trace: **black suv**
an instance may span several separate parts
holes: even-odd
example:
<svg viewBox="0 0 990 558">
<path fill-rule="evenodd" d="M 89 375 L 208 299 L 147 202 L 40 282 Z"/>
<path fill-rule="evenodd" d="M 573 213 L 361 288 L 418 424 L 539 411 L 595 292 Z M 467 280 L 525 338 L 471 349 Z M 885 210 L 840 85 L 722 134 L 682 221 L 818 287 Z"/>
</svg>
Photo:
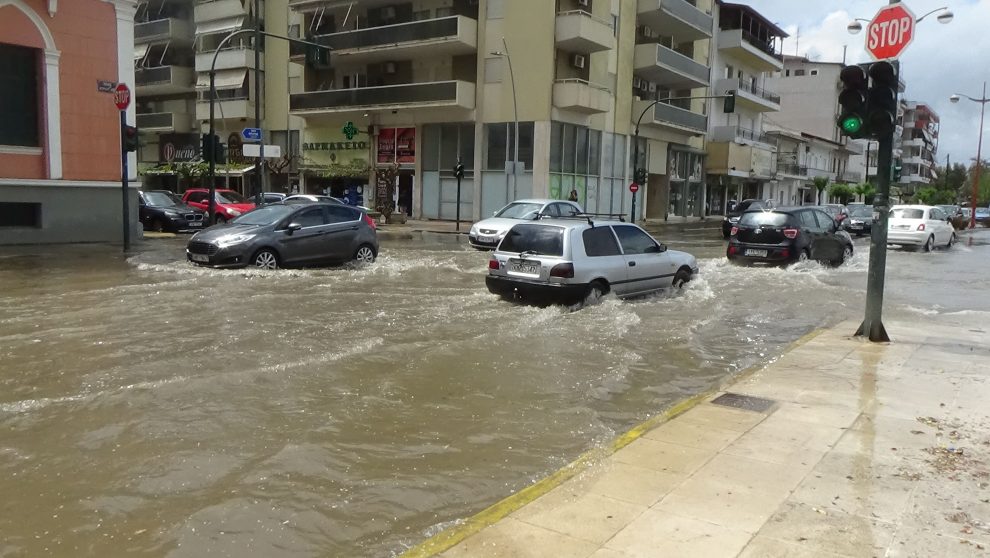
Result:
<svg viewBox="0 0 990 558">
<path fill-rule="evenodd" d="M 153 190 L 151 191 L 139 191 L 139 218 L 145 230 L 160 232 L 177 232 L 203 229 L 205 212 L 185 204 L 176 194 L 166 190 Z"/>
<path fill-rule="evenodd" d="M 741 215 L 748 210 L 753 209 L 765 209 L 774 207 L 774 201 L 770 200 L 747 199 L 735 204 L 727 213 L 722 224 L 722 230 L 723 238 L 728 239 L 732 228 L 738 222 Z"/>
<path fill-rule="evenodd" d="M 840 265 L 853 256 L 853 243 L 851 238 L 832 217 L 817 207 L 791 207 L 763 210 L 751 210 L 743 214 L 732 230 L 726 254 L 730 262 L 744 264 L 762 263 L 771 264 L 784 264 L 811 259 L 832 265 Z"/>
</svg>

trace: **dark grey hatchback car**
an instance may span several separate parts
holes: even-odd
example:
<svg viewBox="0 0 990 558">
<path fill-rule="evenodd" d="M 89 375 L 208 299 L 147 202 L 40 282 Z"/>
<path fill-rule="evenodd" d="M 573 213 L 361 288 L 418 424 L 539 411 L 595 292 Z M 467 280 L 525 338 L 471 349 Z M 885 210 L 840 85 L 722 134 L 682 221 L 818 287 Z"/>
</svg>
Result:
<svg viewBox="0 0 990 558">
<path fill-rule="evenodd" d="M 355 208 L 334 204 L 289 205 L 278 203 L 257 208 L 225 224 L 217 225 L 196 233 L 187 244 L 187 259 L 197 264 L 214 267 L 239 267 L 252 266 L 263 269 L 308 265 L 345 263 L 351 261 L 370 264 L 377 256 L 379 245 L 374 221 L 361 211 Z"/>
</svg>

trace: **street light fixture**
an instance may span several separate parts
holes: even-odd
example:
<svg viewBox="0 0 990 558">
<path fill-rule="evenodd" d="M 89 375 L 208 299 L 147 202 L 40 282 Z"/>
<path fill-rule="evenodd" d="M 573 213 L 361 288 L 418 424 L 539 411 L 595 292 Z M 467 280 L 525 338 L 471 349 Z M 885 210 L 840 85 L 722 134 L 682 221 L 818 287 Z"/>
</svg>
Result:
<svg viewBox="0 0 990 558">
<path fill-rule="evenodd" d="M 937 21 L 942 24 L 946 24 L 952 21 L 954 17 L 954 13 L 947 8 L 949 7 L 941 7 L 926 13 L 916 19 L 916 23 L 920 23 L 922 21 L 928 16 L 940 12 L 937 16 Z M 860 22 L 870 23 L 870 20 L 860 18 L 856 18 L 847 25 L 847 29 L 850 34 L 857 34 L 862 30 L 863 26 Z"/>
<path fill-rule="evenodd" d="M 987 96 L 986 91 L 986 82 L 983 83 L 983 93 L 982 97 L 978 99 L 966 95 L 954 94 L 949 97 L 950 102 L 954 103 L 958 103 L 962 97 L 968 99 L 981 105 L 979 133 L 978 143 L 971 198 L 971 208 L 970 229 L 975 228 L 975 217 L 979 185 L 980 181 L 982 164 L 981 153 L 983 132 L 984 114 L 986 105 L 990 100 Z"/>
<path fill-rule="evenodd" d="M 511 59 L 505 38 L 502 37 L 503 50 L 499 51 L 491 51 L 490 54 L 494 56 L 504 57 L 508 65 L 510 76 L 510 82 L 512 91 L 514 118 L 514 147 L 512 167 L 512 199 L 515 199 L 517 192 L 517 184 L 518 178 L 517 173 L 517 169 L 519 158 L 519 123 L 518 110 L 515 85 Z"/>
</svg>

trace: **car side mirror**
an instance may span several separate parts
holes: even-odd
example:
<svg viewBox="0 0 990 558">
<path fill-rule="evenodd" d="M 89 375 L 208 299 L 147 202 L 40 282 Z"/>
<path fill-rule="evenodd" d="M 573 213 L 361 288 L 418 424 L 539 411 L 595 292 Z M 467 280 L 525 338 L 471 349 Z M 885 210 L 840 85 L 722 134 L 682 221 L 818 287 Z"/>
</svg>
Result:
<svg viewBox="0 0 990 558">
<path fill-rule="evenodd" d="M 288 224 L 285 229 L 287 234 L 291 236 L 294 232 L 301 229 L 302 228 L 301 224 L 300 224 L 296 222 L 291 222 L 293 223 Z"/>
<path fill-rule="evenodd" d="M 667 250 L 666 246 L 660 244 L 656 244 L 653 246 L 645 248 L 645 253 L 657 253 L 657 254 L 665 252 Z"/>
</svg>

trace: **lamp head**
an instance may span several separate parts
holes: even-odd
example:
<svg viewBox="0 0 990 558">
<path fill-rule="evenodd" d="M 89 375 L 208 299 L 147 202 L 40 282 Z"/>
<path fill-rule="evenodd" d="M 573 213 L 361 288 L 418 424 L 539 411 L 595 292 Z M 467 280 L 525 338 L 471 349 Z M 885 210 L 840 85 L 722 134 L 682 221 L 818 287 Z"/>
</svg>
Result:
<svg viewBox="0 0 990 558">
<path fill-rule="evenodd" d="M 858 34 L 862 29 L 862 24 L 858 21 L 854 20 L 847 25 L 847 29 L 850 34 Z"/>
<path fill-rule="evenodd" d="M 502 56 L 504 55 L 503 52 L 499 51 L 491 51 L 490 54 L 494 56 Z"/>
<path fill-rule="evenodd" d="M 958 103 L 960 100 L 960 96 L 956 94 L 954 94 L 949 97 L 950 102 L 954 103 Z"/>
<path fill-rule="evenodd" d="M 949 10 L 945 10 L 944 12 L 940 13 L 937 17 L 937 21 L 942 24 L 946 24 L 952 21 L 954 17 L 954 13 Z"/>
</svg>

